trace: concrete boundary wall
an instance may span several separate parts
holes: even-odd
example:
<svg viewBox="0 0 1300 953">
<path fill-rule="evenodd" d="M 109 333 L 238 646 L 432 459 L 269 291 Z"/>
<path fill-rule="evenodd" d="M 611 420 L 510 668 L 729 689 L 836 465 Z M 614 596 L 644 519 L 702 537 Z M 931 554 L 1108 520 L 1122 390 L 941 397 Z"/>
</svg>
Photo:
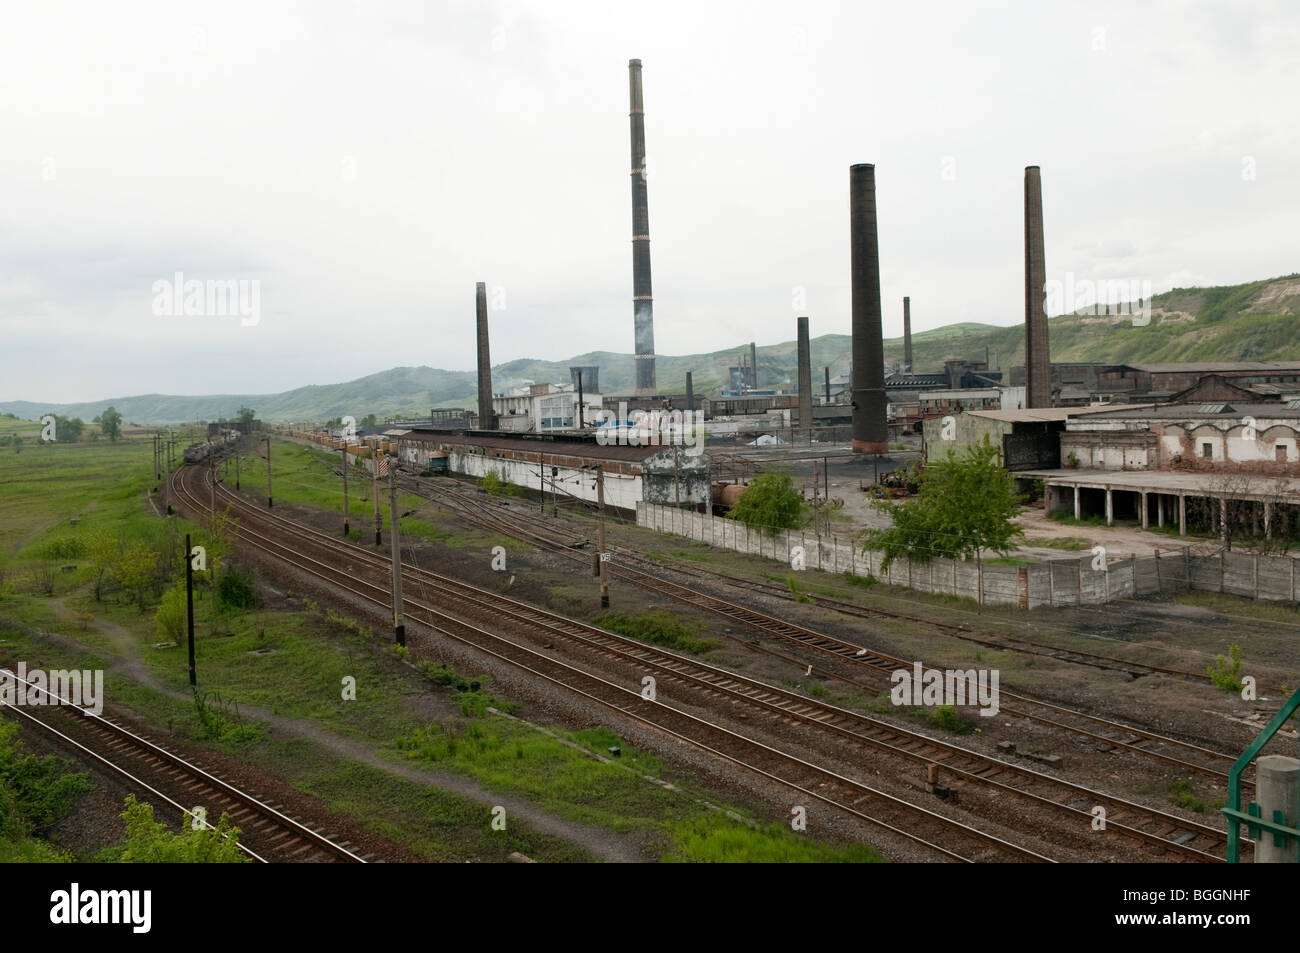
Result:
<svg viewBox="0 0 1300 953">
<path fill-rule="evenodd" d="M 789 568 L 795 547 L 803 547 L 805 569 L 875 577 L 891 584 L 925 592 L 970 598 L 987 605 L 1012 605 L 1024 608 L 1097 604 L 1135 596 L 1194 589 L 1230 593 L 1263 600 L 1296 601 L 1300 598 L 1300 560 L 1289 556 L 1226 552 L 1195 556 L 1185 549 L 1110 561 L 1106 569 L 1094 569 L 1091 551 L 1075 559 L 1051 560 L 1020 566 L 970 562 L 938 558 L 925 563 L 896 559 L 885 573 L 881 571 L 882 553 L 858 549 L 850 535 L 821 537 L 801 531 L 780 531 L 774 536 L 748 529 L 737 521 L 640 501 L 636 505 L 637 525 L 728 549 L 779 561 Z"/>
</svg>

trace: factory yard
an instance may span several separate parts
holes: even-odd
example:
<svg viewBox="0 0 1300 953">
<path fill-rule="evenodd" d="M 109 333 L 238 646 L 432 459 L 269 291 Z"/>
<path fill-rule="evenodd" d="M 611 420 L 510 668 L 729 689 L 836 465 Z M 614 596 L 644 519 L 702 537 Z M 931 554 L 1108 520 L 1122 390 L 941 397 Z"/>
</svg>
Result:
<svg viewBox="0 0 1300 953">
<path fill-rule="evenodd" d="M 244 456 L 242 490 L 217 486 L 218 511 L 238 519 L 230 565 L 255 568 L 262 604 L 250 614 L 199 615 L 199 684 L 227 721 L 215 734 L 205 731 L 186 692 L 183 656 L 159 647 L 149 619 L 130 605 L 96 604 L 77 573 L 50 596 L 17 592 L 3 603 L 5 662 L 17 651 L 50 665 L 93 654 L 109 671 L 111 714 L 276 802 L 372 859 L 699 860 L 703 859 L 952 860 L 933 844 L 970 859 L 1151 860 L 1223 857 L 1215 806 L 1225 797 L 1225 764 L 1276 706 L 1276 690 L 1300 680 L 1290 649 L 1297 629 L 1292 610 L 1206 594 L 1129 603 L 1119 613 L 1088 609 L 1000 610 L 823 573 L 792 574 L 779 565 L 648 531 L 610 514 L 611 613 L 602 611 L 588 543 L 598 534 L 595 514 L 572 506 L 541 518 L 537 501 L 489 497 L 471 483 L 403 475 L 408 644 L 394 654 L 383 597 L 387 548 L 365 543 L 332 570 L 341 514 L 332 459 L 316 450 L 276 440 L 272 452 L 281 462 L 275 511 L 266 513 L 254 455 Z M 917 662 L 940 669 L 996 669 L 1002 695 L 998 713 L 892 704 L 890 672 Z M 122 786 L 103 778 L 103 790 L 56 829 L 67 850 L 92 853 L 116 837 L 113 823 L 86 823 Z M 1262 696 L 1248 703 L 1213 686 L 1203 671 L 1235 643 Z M 171 498 L 201 534 L 211 494 L 203 467 L 177 473 Z M 744 769 L 675 740 L 666 730 L 688 737 L 704 731 Z M 110 506 L 158 521 L 161 500 L 140 493 Z M 556 614 L 549 634 L 501 598 Z M 1111 809 L 1112 834 L 1098 837 L 1088 825 L 1096 803 Z M 649 672 L 657 678 L 658 703 L 633 702 Z M 338 683 L 355 677 L 358 701 L 339 703 Z M 505 657 L 527 651 L 530 675 Z M 789 786 L 823 788 L 812 803 Z M 789 825 L 795 808 L 804 809 L 806 829 Z M 504 551 L 507 569 L 494 569 L 494 546 Z M 366 514 L 363 481 L 352 513 Z M 421 625 L 441 612 L 440 635 Z M 503 831 L 491 827 L 498 808 L 508 820 Z M 564 686 L 585 679 L 587 697 Z M 518 649 L 495 641 L 508 630 Z"/>
</svg>

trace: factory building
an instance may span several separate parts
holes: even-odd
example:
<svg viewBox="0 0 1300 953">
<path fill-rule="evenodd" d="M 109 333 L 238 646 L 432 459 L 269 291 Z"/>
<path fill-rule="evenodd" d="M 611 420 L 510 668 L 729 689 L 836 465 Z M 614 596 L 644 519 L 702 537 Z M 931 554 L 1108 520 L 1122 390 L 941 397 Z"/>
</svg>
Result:
<svg viewBox="0 0 1300 953">
<path fill-rule="evenodd" d="M 1199 398 L 1184 395 L 1207 378 L 1217 378 L 1221 387 L 1232 386 L 1250 391 L 1256 400 L 1300 392 L 1300 362 L 1213 362 L 1112 364 L 1097 362 L 1054 363 L 1049 370 L 1054 404 L 1058 406 L 1078 406 L 1107 400 L 1134 403 L 1174 401 L 1191 402 Z M 1025 367 L 1017 366 L 1010 369 L 1009 382 L 1013 385 L 1025 385 L 1027 378 Z M 1217 399 L 1251 399 L 1240 393 L 1233 395 L 1225 389 Z M 1206 394 L 1205 399 L 1216 399 L 1214 394 Z"/>
<path fill-rule="evenodd" d="M 573 385 L 534 384 L 492 397 L 492 408 L 497 420 L 497 429 L 504 431 L 541 433 L 576 430 L 581 426 L 590 426 L 594 416 L 602 409 L 601 395 L 583 390 L 581 423 L 578 410 L 579 395 Z"/>
</svg>

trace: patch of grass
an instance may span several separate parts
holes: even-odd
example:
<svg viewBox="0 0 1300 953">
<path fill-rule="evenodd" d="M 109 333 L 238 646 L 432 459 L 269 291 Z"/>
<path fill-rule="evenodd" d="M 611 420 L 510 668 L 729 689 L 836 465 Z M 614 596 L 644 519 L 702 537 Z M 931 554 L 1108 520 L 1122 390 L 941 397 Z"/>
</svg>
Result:
<svg viewBox="0 0 1300 953">
<path fill-rule="evenodd" d="M 1071 513 L 1064 511 L 1057 511 L 1049 514 L 1049 518 L 1055 522 L 1073 526 L 1090 527 L 1106 527 L 1106 520 L 1104 515 L 1095 515 L 1077 519 Z"/>
<path fill-rule="evenodd" d="M 1024 545 L 1072 551 L 1086 550 L 1091 548 L 1091 542 L 1084 537 L 1074 536 L 1067 536 L 1063 537 L 1044 537 L 1027 539 Z"/>
<path fill-rule="evenodd" d="M 1023 558 L 1011 556 L 998 556 L 984 561 L 988 565 L 1016 566 L 1016 567 L 1029 565 L 1029 561 Z"/>
<path fill-rule="evenodd" d="M 640 615 L 633 615 L 622 613 L 603 613 L 594 617 L 593 622 L 615 632 L 659 646 L 692 654 L 701 654 L 718 647 L 717 641 L 698 638 L 705 628 L 704 624 L 681 618 L 660 609 Z"/>
<path fill-rule="evenodd" d="M 1202 814 L 1206 813 L 1206 806 L 1203 800 L 1196 796 L 1189 780 L 1185 779 L 1177 779 L 1170 786 L 1170 793 L 1173 803 L 1185 809 Z"/>
<path fill-rule="evenodd" d="M 661 859 L 668 862 L 741 863 L 881 863 L 885 859 L 868 846 L 858 844 L 839 846 L 815 841 L 782 825 L 770 824 L 754 828 L 739 823 L 719 824 L 704 817 L 673 824 L 671 830 L 671 846 Z"/>
<path fill-rule="evenodd" d="M 815 604 L 814 600 L 800 591 L 793 576 L 788 576 L 785 580 L 794 599 L 797 603 L 808 604 Z"/>
<path fill-rule="evenodd" d="M 687 550 L 672 550 L 669 555 L 683 560 L 700 563 L 710 562 L 710 554 L 706 552 Z"/>
<path fill-rule="evenodd" d="M 864 576 L 859 575 L 852 572 L 845 572 L 843 575 L 845 579 L 850 585 L 862 588 L 870 588 L 879 584 L 879 580 L 869 573 Z"/>
</svg>

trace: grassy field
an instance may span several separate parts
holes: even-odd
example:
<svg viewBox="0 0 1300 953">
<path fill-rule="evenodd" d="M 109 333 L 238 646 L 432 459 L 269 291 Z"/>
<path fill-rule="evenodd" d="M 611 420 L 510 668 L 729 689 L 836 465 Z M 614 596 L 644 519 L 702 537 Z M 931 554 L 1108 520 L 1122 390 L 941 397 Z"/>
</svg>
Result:
<svg viewBox="0 0 1300 953">
<path fill-rule="evenodd" d="M 594 859 L 585 842 L 542 833 L 514 815 L 503 832 L 490 828 L 490 805 L 447 784 L 411 776 L 410 770 L 463 779 L 491 797 L 513 797 L 583 830 L 633 838 L 645 858 L 678 861 L 875 861 L 880 857 L 866 846 L 837 843 L 794 831 L 764 811 L 736 804 L 723 811 L 706 805 L 730 802 L 602 728 L 576 732 L 553 726 L 543 729 L 487 710 L 515 711 L 518 705 L 494 692 L 487 676 L 454 673 L 437 664 L 409 665 L 389 649 L 386 636 L 307 601 L 285 600 L 250 608 L 222 607 L 213 587 L 201 584 L 196 592 L 196 663 L 201 691 L 190 694 L 184 650 L 165 643 L 157 619 L 160 597 L 180 579 L 184 533 L 207 545 L 218 575 L 238 575 L 237 562 L 199 526 L 154 515 L 149 502 L 151 441 L 138 439 L 0 450 L 0 661 L 44 667 L 104 668 L 109 704 L 129 708 L 157 727 L 283 777 L 293 785 L 428 859 L 500 861 L 513 850 L 550 862 Z M 341 484 L 329 454 L 277 440 L 272 446 L 276 501 L 341 513 Z M 135 546 L 157 554 L 151 575 L 135 590 L 108 574 L 97 600 L 94 540 L 107 538 L 119 555 Z M 261 460 L 246 454 L 241 465 L 242 481 L 265 480 Z M 354 513 L 365 514 L 367 480 L 351 485 Z M 29 845 L 10 845 L 0 856 L 43 856 Z M 440 517 L 402 520 L 425 523 L 429 534 L 444 532 Z M 650 636 L 681 638 L 692 634 L 653 628 Z M 401 506 L 415 510 L 421 501 L 403 495 Z M 355 680 L 355 700 L 343 697 L 348 680 Z M 612 745 L 622 749 L 617 761 L 604 755 Z M 675 790 L 646 779 L 644 774 L 665 779 Z"/>
</svg>

